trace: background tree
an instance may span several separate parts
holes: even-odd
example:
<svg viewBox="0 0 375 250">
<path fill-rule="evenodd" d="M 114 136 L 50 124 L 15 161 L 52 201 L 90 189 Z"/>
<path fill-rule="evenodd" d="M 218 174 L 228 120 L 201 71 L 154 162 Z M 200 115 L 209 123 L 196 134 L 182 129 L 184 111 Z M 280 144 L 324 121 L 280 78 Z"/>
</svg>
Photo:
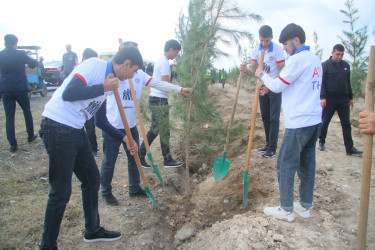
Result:
<svg viewBox="0 0 375 250">
<path fill-rule="evenodd" d="M 179 22 L 176 34 L 182 46 L 182 53 L 177 59 L 177 70 L 184 87 L 189 87 L 193 88 L 193 93 L 189 99 L 182 100 L 178 99 L 174 101 L 175 109 L 174 114 L 182 119 L 182 127 L 185 135 L 186 171 L 186 193 L 190 193 L 189 177 L 190 157 L 191 150 L 208 155 L 212 155 L 216 153 L 212 146 L 216 143 L 222 143 L 223 139 L 220 135 L 225 134 L 225 127 L 218 111 L 213 107 L 213 103 L 210 97 L 208 87 L 209 81 L 205 81 L 204 74 L 212 65 L 213 60 L 219 56 L 230 56 L 219 48 L 219 44 L 230 45 L 234 46 L 239 54 L 242 50 L 240 42 L 243 38 L 251 42 L 254 36 L 250 33 L 236 28 L 229 28 L 224 25 L 234 21 L 239 27 L 238 22 L 253 21 L 260 21 L 261 17 L 255 14 L 246 12 L 239 8 L 236 2 L 227 0 L 190 0 L 188 8 L 188 16 L 180 14 Z"/>
<path fill-rule="evenodd" d="M 367 65 L 368 61 L 368 56 L 365 56 L 365 48 L 367 41 L 368 36 L 367 34 L 368 26 L 366 25 L 359 29 L 356 29 L 356 23 L 359 18 L 359 10 L 354 7 L 354 0 L 346 0 L 345 3 L 346 10 L 340 10 L 340 12 L 344 14 L 346 19 L 342 21 L 350 26 L 348 31 L 343 31 L 345 38 L 339 37 L 341 41 L 345 48 L 345 52 L 350 55 L 351 59 L 352 59 L 349 63 L 351 67 L 351 83 L 353 94 L 356 98 L 357 97 L 363 94 L 364 82 L 366 78 Z"/>
<path fill-rule="evenodd" d="M 314 45 L 315 55 L 319 57 L 320 61 L 322 61 L 323 51 L 323 50 L 318 43 L 318 35 L 316 31 L 314 31 L 313 35 L 313 39 Z"/>
</svg>

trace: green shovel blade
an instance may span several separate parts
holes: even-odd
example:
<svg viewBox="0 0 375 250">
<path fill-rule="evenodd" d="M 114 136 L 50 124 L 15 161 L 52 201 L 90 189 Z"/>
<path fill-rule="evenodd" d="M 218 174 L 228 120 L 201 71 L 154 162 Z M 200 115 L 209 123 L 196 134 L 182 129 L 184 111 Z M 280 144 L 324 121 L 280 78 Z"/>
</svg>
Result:
<svg viewBox="0 0 375 250">
<path fill-rule="evenodd" d="M 243 180 L 244 189 L 243 192 L 243 204 L 245 208 L 248 206 L 248 189 L 249 183 L 247 178 L 248 176 L 248 171 L 244 171 Z"/>
<path fill-rule="evenodd" d="M 152 202 L 156 205 L 157 205 L 157 203 L 155 199 L 150 191 L 149 187 L 147 187 L 149 186 L 145 187 L 145 190 Z"/>
<path fill-rule="evenodd" d="M 219 181 L 225 177 L 229 169 L 230 165 L 230 161 L 228 161 L 226 160 L 226 156 L 227 152 L 223 152 L 223 154 L 222 158 L 215 158 L 215 160 L 213 168 L 213 173 L 215 180 Z"/>
<path fill-rule="evenodd" d="M 164 187 L 164 183 L 160 173 L 156 164 L 154 163 L 151 153 L 149 153 L 147 154 L 148 158 L 153 166 L 154 171 L 159 180 Z"/>
</svg>

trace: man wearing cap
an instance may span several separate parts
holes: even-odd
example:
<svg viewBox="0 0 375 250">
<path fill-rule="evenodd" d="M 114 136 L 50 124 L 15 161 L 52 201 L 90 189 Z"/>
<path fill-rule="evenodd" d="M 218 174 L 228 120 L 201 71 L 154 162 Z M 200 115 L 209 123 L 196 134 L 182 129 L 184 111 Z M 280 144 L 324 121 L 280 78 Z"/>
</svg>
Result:
<svg viewBox="0 0 375 250">
<path fill-rule="evenodd" d="M 274 92 L 282 92 L 282 101 L 285 131 L 277 161 L 277 170 L 281 205 L 274 207 L 267 207 L 263 210 L 266 215 L 290 222 L 295 220 L 293 211 L 303 218 L 309 218 L 312 205 L 315 180 L 316 154 L 316 142 L 320 132 L 321 124 L 320 90 L 322 82 L 322 66 L 318 57 L 311 52 L 309 46 L 305 46 L 305 32 L 301 27 L 291 22 L 282 30 L 278 41 L 283 44 L 283 47 L 290 56 L 279 77 L 275 79 L 259 68 L 256 71 L 255 75 L 261 79 L 258 82 L 258 88 L 264 83 L 267 88 Z M 299 195 L 300 201 L 294 203 L 294 180 L 296 171 L 300 179 Z"/>
<path fill-rule="evenodd" d="M 25 63 L 29 68 L 34 68 L 38 66 L 38 61 L 31 58 L 23 51 L 17 50 L 18 38 L 12 34 L 7 34 L 4 38 L 6 48 L 0 52 L 0 93 L 2 93 L 2 97 L 6 118 L 6 132 L 8 141 L 10 144 L 10 152 L 16 152 L 18 148 L 18 145 L 15 134 L 15 122 L 16 102 L 19 104 L 23 111 L 28 137 L 28 142 L 32 142 L 39 136 L 34 132 L 33 119 L 30 107 L 30 100 L 28 96 L 28 92 L 30 88 L 27 78 L 25 68 Z"/>
</svg>

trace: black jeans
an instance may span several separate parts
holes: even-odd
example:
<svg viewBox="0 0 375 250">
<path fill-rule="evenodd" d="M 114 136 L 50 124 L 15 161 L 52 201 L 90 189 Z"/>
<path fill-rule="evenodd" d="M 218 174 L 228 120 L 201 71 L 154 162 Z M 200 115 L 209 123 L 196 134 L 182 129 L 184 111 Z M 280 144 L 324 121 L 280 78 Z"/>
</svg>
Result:
<svg viewBox="0 0 375 250">
<path fill-rule="evenodd" d="M 162 98 L 151 96 L 149 98 L 149 106 L 151 110 L 152 116 L 152 120 L 150 129 L 147 133 L 147 139 L 150 146 L 156 137 L 160 134 L 160 141 L 162 152 L 162 154 L 165 160 L 170 154 L 169 141 L 170 137 L 169 116 L 169 107 L 167 98 Z M 143 141 L 140 148 L 140 159 L 145 158 L 146 152 L 145 144 Z"/>
<path fill-rule="evenodd" d="M 91 147 L 92 151 L 98 152 L 98 147 L 97 140 L 95 132 L 95 126 L 94 117 L 92 117 L 92 118 L 86 121 L 84 125 L 86 130 L 87 136 L 89 140 Z"/>
<path fill-rule="evenodd" d="M 351 134 L 350 113 L 350 102 L 349 98 L 345 97 L 343 98 L 326 98 L 326 106 L 323 110 L 322 117 L 323 122 L 321 132 L 319 138 L 319 142 L 324 144 L 327 134 L 328 127 L 331 120 L 336 110 L 340 119 L 345 147 L 347 152 L 353 147 L 353 142 Z"/>
<path fill-rule="evenodd" d="M 264 96 L 259 96 L 259 101 L 260 105 L 261 115 L 264 127 L 266 139 L 266 144 L 270 150 L 276 150 L 278 142 L 279 126 L 280 122 L 279 120 L 280 116 L 281 104 L 281 93 L 275 93 L 269 90 L 269 93 Z"/>
<path fill-rule="evenodd" d="M 44 226 L 44 230 L 42 238 L 41 247 L 48 248 L 52 248 L 57 246 L 57 240 L 61 223 L 66 206 L 69 201 L 72 189 L 72 177 L 73 172 L 81 182 L 82 202 L 85 221 L 85 228 L 87 232 L 97 232 L 100 228 L 100 223 L 98 211 L 98 194 L 100 182 L 98 169 L 90 147 L 88 139 L 84 129 L 76 129 L 43 117 L 42 120 L 40 134 L 49 157 L 49 178 L 50 188 L 48 200 L 45 213 Z"/>
<path fill-rule="evenodd" d="M 28 96 L 28 92 L 26 91 L 14 91 L 6 92 L 2 93 L 2 98 L 6 116 L 6 130 L 7 138 L 11 146 L 17 145 L 17 141 L 15 135 L 15 120 L 16 102 L 19 104 L 23 111 L 28 137 L 28 140 L 32 138 L 34 134 L 33 119 L 32 114 L 30 108 L 30 100 Z"/>
</svg>

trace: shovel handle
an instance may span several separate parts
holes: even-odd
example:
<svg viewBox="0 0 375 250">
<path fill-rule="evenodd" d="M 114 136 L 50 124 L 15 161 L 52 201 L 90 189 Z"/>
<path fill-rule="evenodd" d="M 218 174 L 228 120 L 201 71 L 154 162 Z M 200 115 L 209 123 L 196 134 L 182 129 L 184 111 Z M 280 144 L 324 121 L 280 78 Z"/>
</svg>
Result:
<svg viewBox="0 0 375 250">
<path fill-rule="evenodd" d="M 368 216 L 371 174 L 372 154 L 373 138 L 373 134 L 364 134 L 364 147 L 362 167 L 361 195 L 360 198 L 360 208 L 358 230 L 358 234 L 357 249 L 366 249 L 366 242 L 367 232 Z M 368 69 L 366 85 L 365 102 L 366 107 L 365 108 L 366 111 L 374 111 L 374 97 L 375 75 L 375 46 L 373 45 L 370 49 L 370 53 Z"/>
<path fill-rule="evenodd" d="M 121 99 L 117 88 L 113 90 L 120 115 L 129 141 L 130 146 L 132 146 L 134 145 L 134 141 L 128 124 L 125 113 L 123 109 Z M 138 153 L 138 151 L 134 156 L 136 163 L 138 169 L 143 182 L 146 188 L 148 186 L 141 164 Z"/>
<path fill-rule="evenodd" d="M 230 130 L 232 126 L 234 118 L 234 115 L 236 110 L 236 106 L 240 89 L 241 80 L 242 80 L 243 73 L 241 70 L 237 84 L 236 93 L 233 106 L 232 111 L 231 117 L 228 125 L 228 129 L 226 137 L 226 141 L 224 147 L 224 152 L 227 152 L 227 148 L 229 143 Z"/>
<path fill-rule="evenodd" d="M 245 171 L 248 171 L 249 167 L 250 160 L 254 134 L 256 117 L 257 113 L 258 102 L 259 100 L 259 94 L 260 90 L 257 85 L 256 87 L 256 91 L 254 99 L 254 104 L 252 112 L 252 118 L 250 131 L 249 138 L 248 146 L 247 150 L 245 166 Z M 262 50 L 259 64 L 259 68 L 263 70 L 263 66 L 265 50 Z"/>
</svg>

